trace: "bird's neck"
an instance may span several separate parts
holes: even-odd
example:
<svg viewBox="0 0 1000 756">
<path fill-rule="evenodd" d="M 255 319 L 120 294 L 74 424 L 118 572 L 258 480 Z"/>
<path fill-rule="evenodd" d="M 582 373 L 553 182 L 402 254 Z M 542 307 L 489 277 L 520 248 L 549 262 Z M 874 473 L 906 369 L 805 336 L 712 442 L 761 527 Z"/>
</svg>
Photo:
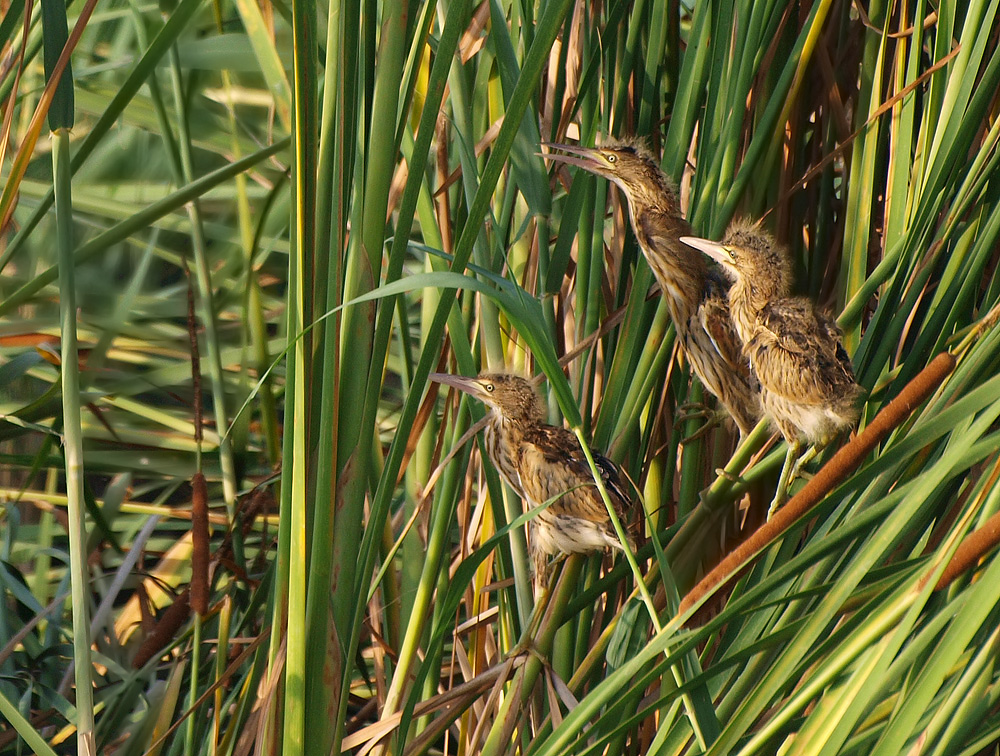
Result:
<svg viewBox="0 0 1000 756">
<path fill-rule="evenodd" d="M 704 286 L 706 267 L 701 253 L 681 242 L 680 237 L 691 234 L 691 229 L 677 207 L 635 207 L 630 203 L 629 207 L 632 224 L 640 247 L 650 266 L 666 300 L 672 319 L 679 328 L 691 318 L 700 302 Z"/>
<path fill-rule="evenodd" d="M 754 288 L 741 279 L 731 285 L 728 296 L 730 307 L 730 316 L 739 337 L 744 344 L 750 341 L 754 334 L 762 312 L 772 298 L 766 293 Z"/>
</svg>

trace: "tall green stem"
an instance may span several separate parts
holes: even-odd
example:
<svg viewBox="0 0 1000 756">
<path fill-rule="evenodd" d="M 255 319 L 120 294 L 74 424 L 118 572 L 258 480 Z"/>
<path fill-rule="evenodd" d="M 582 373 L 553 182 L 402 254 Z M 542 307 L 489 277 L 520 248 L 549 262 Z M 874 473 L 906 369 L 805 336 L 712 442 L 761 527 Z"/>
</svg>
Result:
<svg viewBox="0 0 1000 756">
<path fill-rule="evenodd" d="M 60 299 L 62 402 L 64 433 L 63 449 L 65 462 L 71 580 L 78 753 L 87 755 L 96 753 L 95 747 L 89 624 L 89 569 L 87 564 L 84 487 L 83 436 L 81 413 L 77 331 L 77 306 L 73 257 L 71 180 L 69 168 L 69 131 L 63 127 L 53 131 L 54 146 L 52 153 L 55 197 Z"/>
</svg>

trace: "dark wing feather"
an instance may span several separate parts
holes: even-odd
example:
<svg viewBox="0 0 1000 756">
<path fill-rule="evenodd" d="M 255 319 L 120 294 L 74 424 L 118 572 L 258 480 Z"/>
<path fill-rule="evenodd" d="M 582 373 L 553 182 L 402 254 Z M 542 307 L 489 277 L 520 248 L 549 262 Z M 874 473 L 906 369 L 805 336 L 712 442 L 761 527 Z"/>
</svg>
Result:
<svg viewBox="0 0 1000 756">
<path fill-rule="evenodd" d="M 601 475 L 602 480 L 612 502 L 616 507 L 616 511 L 623 513 L 623 509 L 620 505 L 627 505 L 630 499 L 620 475 L 620 470 L 616 464 L 601 454 L 592 451 L 596 467 Z"/>
</svg>

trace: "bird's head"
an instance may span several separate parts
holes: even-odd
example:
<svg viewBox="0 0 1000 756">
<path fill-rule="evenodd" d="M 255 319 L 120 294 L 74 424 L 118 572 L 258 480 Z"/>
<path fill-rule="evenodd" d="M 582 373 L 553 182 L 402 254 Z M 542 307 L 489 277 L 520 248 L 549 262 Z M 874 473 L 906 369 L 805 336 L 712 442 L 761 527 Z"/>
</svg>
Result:
<svg viewBox="0 0 1000 756">
<path fill-rule="evenodd" d="M 768 299 L 788 296 L 791 286 L 790 262 L 784 249 L 765 231 L 747 222 L 739 221 L 731 225 L 722 243 L 695 237 L 681 237 L 681 241 L 702 252 L 717 262 L 725 273 L 734 283 L 741 284 L 756 296 Z"/>
<path fill-rule="evenodd" d="M 630 203 L 644 205 L 662 204 L 665 194 L 676 206 L 676 194 L 651 153 L 639 140 L 616 140 L 594 148 L 567 145 L 558 143 L 544 143 L 550 148 L 560 152 L 550 152 L 542 155 L 555 161 L 576 166 L 614 182 L 625 194 Z"/>
<path fill-rule="evenodd" d="M 487 405 L 493 412 L 513 421 L 528 424 L 542 422 L 543 414 L 539 398 L 531 383 L 522 377 L 504 373 L 483 373 L 473 378 L 441 373 L 431 373 L 429 377 L 432 381 L 448 385 L 467 393 Z"/>
</svg>

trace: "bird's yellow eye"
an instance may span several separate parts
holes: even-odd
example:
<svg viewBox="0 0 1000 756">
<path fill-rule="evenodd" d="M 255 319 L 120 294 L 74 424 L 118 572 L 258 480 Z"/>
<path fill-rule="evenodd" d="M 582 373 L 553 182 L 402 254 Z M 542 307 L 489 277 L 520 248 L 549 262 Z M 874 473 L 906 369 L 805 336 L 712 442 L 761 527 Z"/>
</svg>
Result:
<svg viewBox="0 0 1000 756">
<path fill-rule="evenodd" d="M 610 153 L 606 155 L 606 157 L 607 161 L 612 164 L 616 162 L 617 161 L 617 157 L 614 153 Z"/>
<path fill-rule="evenodd" d="M 492 383 L 488 383 L 484 386 L 485 390 L 489 393 L 492 393 L 494 390 L 494 386 Z"/>
</svg>

